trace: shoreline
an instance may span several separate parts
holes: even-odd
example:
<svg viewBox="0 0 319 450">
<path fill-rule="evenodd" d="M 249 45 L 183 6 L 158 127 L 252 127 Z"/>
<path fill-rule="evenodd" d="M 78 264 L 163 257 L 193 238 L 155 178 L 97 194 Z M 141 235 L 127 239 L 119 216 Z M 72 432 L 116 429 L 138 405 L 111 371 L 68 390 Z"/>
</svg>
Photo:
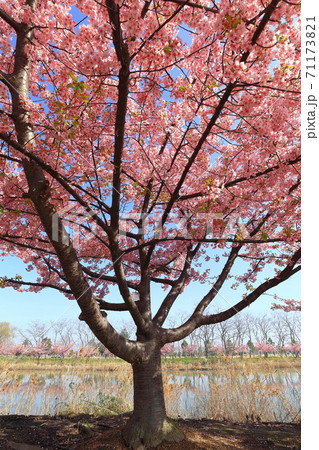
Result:
<svg viewBox="0 0 319 450">
<path fill-rule="evenodd" d="M 228 358 L 195 358 L 183 357 L 162 359 L 162 367 L 163 371 L 170 370 L 191 371 L 189 370 L 204 371 L 211 371 L 223 369 L 231 369 L 235 370 L 252 369 L 267 370 L 290 369 L 295 370 L 301 368 L 301 357 L 271 357 L 266 358 Z M 87 359 L 81 358 L 67 358 L 63 359 L 53 358 L 43 358 L 38 361 L 31 357 L 0 357 L 0 371 L 31 370 L 54 370 L 58 371 L 77 370 L 81 370 L 108 371 L 112 372 L 121 369 L 130 369 L 130 364 L 118 358 L 91 358 Z"/>
</svg>

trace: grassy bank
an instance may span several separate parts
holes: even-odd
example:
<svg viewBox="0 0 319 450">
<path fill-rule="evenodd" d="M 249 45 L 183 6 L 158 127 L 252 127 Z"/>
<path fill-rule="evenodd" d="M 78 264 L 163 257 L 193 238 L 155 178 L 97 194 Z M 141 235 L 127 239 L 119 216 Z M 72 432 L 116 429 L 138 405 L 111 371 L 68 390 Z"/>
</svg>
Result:
<svg viewBox="0 0 319 450">
<path fill-rule="evenodd" d="M 169 358 L 162 358 L 163 369 L 182 370 L 217 370 L 227 368 L 242 370 L 244 368 L 254 370 L 274 370 L 291 368 L 296 369 L 300 368 L 301 364 L 301 358 L 272 356 L 267 358 L 260 357 L 244 358 L 236 357 L 230 358 L 232 357 L 212 357 L 208 358 L 198 357 L 199 358 L 191 357 Z"/>
<path fill-rule="evenodd" d="M 2 356 L 0 359 L 0 371 L 8 369 L 28 371 L 48 370 L 51 371 L 65 371 L 69 370 L 86 371 L 88 372 L 92 370 L 101 371 L 113 371 L 122 370 L 125 366 L 129 367 L 130 365 L 121 359 L 115 358 L 66 358 L 62 359 L 49 357 L 38 360 L 31 357 L 7 357 Z"/>
<path fill-rule="evenodd" d="M 266 358 L 259 357 L 245 358 L 236 357 L 232 358 L 228 357 L 211 357 L 207 358 L 201 357 L 188 357 L 164 358 L 162 360 L 163 370 L 218 370 L 226 367 L 241 370 L 244 368 L 254 370 L 268 370 L 289 369 L 287 368 L 298 369 L 301 365 L 301 359 L 293 357 L 279 357 L 273 356 Z M 56 358 L 41 358 L 38 362 L 35 358 L 29 357 L 14 357 L 0 356 L 0 371 L 11 369 L 16 370 L 51 370 L 63 371 L 72 369 L 82 371 L 113 371 L 122 370 L 130 365 L 121 359 L 115 358 L 66 358 L 62 359 Z"/>
</svg>

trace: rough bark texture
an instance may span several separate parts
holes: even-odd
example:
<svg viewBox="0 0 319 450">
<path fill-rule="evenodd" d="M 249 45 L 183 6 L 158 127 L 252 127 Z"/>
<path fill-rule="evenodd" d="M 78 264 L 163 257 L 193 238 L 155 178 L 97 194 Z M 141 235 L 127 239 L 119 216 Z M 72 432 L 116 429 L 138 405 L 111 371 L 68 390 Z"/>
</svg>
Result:
<svg viewBox="0 0 319 450">
<path fill-rule="evenodd" d="M 133 414 L 123 432 L 123 436 L 126 444 L 133 448 L 151 448 L 165 442 L 178 442 L 184 439 L 184 435 L 175 422 L 167 417 L 166 413 L 163 388 L 161 364 L 160 349 L 157 347 L 150 358 L 146 361 L 133 364 L 134 396 L 134 409 Z"/>
</svg>

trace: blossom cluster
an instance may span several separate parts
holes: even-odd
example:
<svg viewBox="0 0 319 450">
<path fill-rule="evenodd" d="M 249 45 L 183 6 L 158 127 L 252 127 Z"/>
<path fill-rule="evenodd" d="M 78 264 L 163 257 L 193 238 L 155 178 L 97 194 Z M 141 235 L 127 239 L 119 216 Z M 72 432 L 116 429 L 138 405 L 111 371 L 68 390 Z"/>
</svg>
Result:
<svg viewBox="0 0 319 450">
<path fill-rule="evenodd" d="M 139 244 L 155 244 L 149 274 L 155 278 L 164 275 L 168 281 L 177 278 L 182 272 L 189 245 L 202 244 L 190 273 L 192 279 L 204 283 L 210 273 L 198 263 L 203 256 L 212 261 L 220 260 L 221 249 L 229 251 L 239 240 L 244 242 L 241 256 L 251 267 L 237 278 L 238 283 L 254 282 L 266 264 L 273 263 L 280 270 L 296 249 L 300 240 L 300 103 L 300 13 L 298 4 L 280 1 L 268 23 L 263 22 L 266 5 L 258 0 L 220 0 L 213 9 L 209 1 L 201 0 L 201 8 L 161 0 L 150 6 L 143 17 L 144 0 L 114 1 L 119 27 L 116 31 L 106 6 L 93 0 L 40 0 L 36 8 L 21 0 L 0 1 L 0 9 L 16 23 L 32 29 L 32 41 L 28 40 L 24 48 L 29 64 L 29 96 L 20 100 L 28 123 L 32 124 L 34 139 L 25 146 L 49 168 L 46 175 L 50 189 L 50 202 L 71 236 L 74 223 L 77 228 L 73 238 L 80 263 L 94 272 L 112 273 L 113 262 L 105 226 L 97 226 L 97 222 L 110 224 L 110 205 L 113 192 L 115 140 L 118 130 L 120 83 L 125 62 L 128 78 L 121 164 L 120 213 L 131 217 L 126 223 L 126 240 L 121 240 L 121 228 L 118 240 L 126 249 L 122 256 L 127 278 L 135 283 L 141 275 Z M 56 255 L 28 195 L 28 187 L 22 168 L 22 157 L 18 150 L 3 143 L 0 152 L 0 234 L 3 238 L 2 255 L 16 255 L 38 272 L 38 284 L 24 287 L 34 291 L 50 285 L 67 292 L 68 287 Z M 0 41 L 1 74 L 0 87 L 0 132 L 12 140 L 18 138 L 12 113 L 12 89 L 10 79 L 15 69 L 15 31 L 6 20 L 0 19 L 1 32 Z M 227 241 L 222 232 L 233 210 L 241 222 Z M 103 297 L 108 293 L 109 282 L 92 275 L 96 295 Z M 219 230 L 213 241 L 207 237 L 207 221 L 212 223 L 217 214 L 220 218 Z M 183 232 L 175 236 L 171 217 L 184 221 Z M 141 231 L 142 214 L 148 210 L 148 226 Z M 206 223 L 197 219 L 196 213 L 207 213 Z M 21 289 L 16 279 L 6 285 Z M 206 243 L 214 254 L 208 256 Z"/>
</svg>

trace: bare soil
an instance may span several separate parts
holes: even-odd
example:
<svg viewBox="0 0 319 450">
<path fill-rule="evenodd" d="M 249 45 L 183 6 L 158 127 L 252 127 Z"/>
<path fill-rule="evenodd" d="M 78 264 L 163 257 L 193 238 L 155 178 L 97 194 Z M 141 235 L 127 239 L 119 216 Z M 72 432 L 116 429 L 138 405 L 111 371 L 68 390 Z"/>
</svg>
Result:
<svg viewBox="0 0 319 450">
<path fill-rule="evenodd" d="M 127 420 L 129 415 L 98 417 L 83 414 L 75 416 L 32 416 L 12 415 L 0 416 L 0 449 L 35 450 L 122 450 L 127 449 L 121 437 L 121 431 Z M 266 423 L 254 423 L 240 424 L 225 422 L 218 422 L 206 419 L 199 420 L 185 419 L 177 419 L 186 436 L 185 440 L 176 444 L 163 444 L 157 448 L 163 450 L 199 450 L 204 449 L 215 450 L 230 450 L 241 449 L 250 450 L 273 449 L 300 449 L 300 424 Z"/>
</svg>

